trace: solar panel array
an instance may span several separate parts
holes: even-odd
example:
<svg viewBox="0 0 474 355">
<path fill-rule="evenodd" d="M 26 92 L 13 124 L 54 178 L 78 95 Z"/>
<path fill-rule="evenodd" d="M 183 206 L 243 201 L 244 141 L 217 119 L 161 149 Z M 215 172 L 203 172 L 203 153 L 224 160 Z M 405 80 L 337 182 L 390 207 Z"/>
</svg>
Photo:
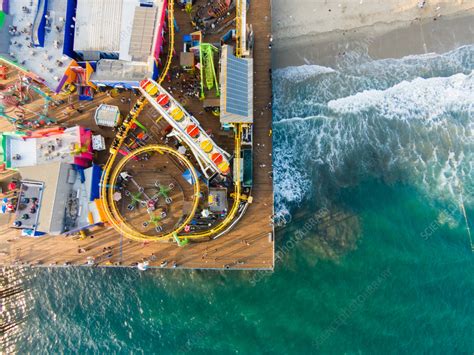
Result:
<svg viewBox="0 0 474 355">
<path fill-rule="evenodd" d="M 248 87 L 249 77 L 248 73 L 249 67 L 249 62 L 235 57 L 230 54 L 227 59 L 227 99 L 226 97 L 227 105 L 227 112 L 246 117 L 248 116 L 249 108 Z"/>
<path fill-rule="evenodd" d="M 221 85 L 221 96 L 220 100 L 221 112 L 220 119 L 221 123 L 253 123 L 253 58 L 237 58 L 232 53 L 232 47 L 225 45 L 222 49 L 220 81 Z"/>
</svg>

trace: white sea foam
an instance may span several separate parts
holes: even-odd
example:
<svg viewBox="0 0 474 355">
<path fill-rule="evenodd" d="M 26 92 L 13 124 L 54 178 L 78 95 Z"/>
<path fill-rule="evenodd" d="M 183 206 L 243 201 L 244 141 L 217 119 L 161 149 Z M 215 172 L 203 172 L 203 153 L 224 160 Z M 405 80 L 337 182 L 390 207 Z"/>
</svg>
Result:
<svg viewBox="0 0 474 355">
<path fill-rule="evenodd" d="M 301 66 L 292 66 L 280 69 L 275 70 L 274 74 L 279 78 L 293 82 L 298 82 L 321 75 L 335 72 L 335 70 L 331 68 L 317 65 L 310 65 L 306 64 Z"/>
<path fill-rule="evenodd" d="M 295 117 L 282 119 L 276 123 L 279 123 L 277 124 L 290 123 L 299 123 L 307 121 L 313 120 L 317 117 L 311 116 L 307 117 Z"/>
<path fill-rule="evenodd" d="M 308 80 L 294 82 L 290 79 L 285 79 L 286 76 L 274 75 L 274 121 L 296 117 L 305 117 L 326 114 L 327 103 L 334 100 L 351 97 L 366 90 L 373 90 L 380 91 L 389 89 L 404 81 L 410 82 L 420 77 L 425 78 L 440 78 L 452 76 L 458 73 L 470 74 L 474 66 L 472 59 L 474 54 L 474 45 L 462 47 L 444 54 L 434 55 L 411 56 L 398 59 L 388 59 L 354 63 L 350 61 L 331 74 L 317 76 Z"/>
<path fill-rule="evenodd" d="M 295 167 L 295 159 L 293 150 L 287 149 L 287 145 L 281 145 L 281 149 L 277 147 L 274 151 L 273 155 L 275 158 L 274 165 L 278 167 L 278 171 L 275 177 L 278 192 L 276 196 L 277 204 L 282 208 L 278 210 L 280 211 L 289 209 L 283 207 L 285 202 L 294 203 L 298 203 L 304 199 L 305 194 L 307 194 L 311 185 L 306 182 L 310 181 L 305 171 Z"/>
<path fill-rule="evenodd" d="M 329 186 L 345 186 L 356 183 L 361 177 L 374 175 L 389 180 L 400 180 L 412 183 L 441 198 L 458 197 L 463 186 L 474 184 L 473 152 L 474 142 L 472 133 L 474 126 L 472 118 L 474 111 L 474 73 L 456 75 L 426 79 L 419 78 L 399 83 L 382 90 L 369 90 L 328 102 L 325 115 L 302 117 L 284 118 L 275 123 L 275 147 L 274 158 L 277 211 L 299 203 L 316 192 L 317 198 L 325 198 L 317 190 L 327 190 Z"/>
<path fill-rule="evenodd" d="M 418 78 L 410 82 L 404 81 L 386 90 L 368 90 L 352 96 L 330 101 L 327 106 L 337 114 L 355 114 L 370 110 L 375 110 L 384 117 L 390 119 L 422 119 L 434 121 L 444 117 L 450 110 L 474 112 L 474 72 L 468 75 L 458 74 L 448 78 L 434 78 L 426 79 Z"/>
</svg>

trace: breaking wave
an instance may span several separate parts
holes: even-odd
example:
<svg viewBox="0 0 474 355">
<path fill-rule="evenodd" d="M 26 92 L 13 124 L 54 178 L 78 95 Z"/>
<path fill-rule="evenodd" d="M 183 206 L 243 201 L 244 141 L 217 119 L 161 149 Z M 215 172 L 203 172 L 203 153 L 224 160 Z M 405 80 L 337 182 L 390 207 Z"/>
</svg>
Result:
<svg viewBox="0 0 474 355">
<path fill-rule="evenodd" d="M 274 122 L 289 118 L 314 116 L 327 114 L 327 103 L 332 100 L 348 97 L 367 90 L 385 90 L 404 81 L 411 81 L 417 78 L 449 77 L 459 73 L 468 74 L 474 69 L 474 46 L 464 46 L 453 51 L 440 55 L 426 55 L 405 57 L 400 59 L 389 59 L 351 63 L 351 65 L 335 65 L 336 69 L 313 66 L 292 67 L 276 70 L 274 74 Z M 298 80 L 290 79 L 292 73 L 298 73 L 298 68 L 304 68 L 305 75 L 297 74 Z"/>
<path fill-rule="evenodd" d="M 281 76 L 275 72 L 274 123 L 274 169 L 277 210 L 290 210 L 306 199 L 315 198 L 321 205 L 339 188 L 353 185 L 365 178 L 374 177 L 390 182 L 401 181 L 411 183 L 438 198 L 457 198 L 473 186 L 474 110 L 474 46 L 466 46 L 444 55 L 412 56 L 400 59 L 374 61 L 358 65 L 345 71 L 324 70 L 314 67 L 314 75 L 308 75 L 298 83 L 286 78 L 293 69 Z M 473 198 L 468 193 L 464 198 L 468 200 Z"/>
<path fill-rule="evenodd" d="M 293 83 L 297 83 L 301 81 L 315 77 L 322 74 L 334 73 L 335 70 L 327 67 L 315 65 L 304 65 L 300 66 L 294 66 L 275 70 L 275 75 L 280 78 L 289 81 Z"/>
</svg>

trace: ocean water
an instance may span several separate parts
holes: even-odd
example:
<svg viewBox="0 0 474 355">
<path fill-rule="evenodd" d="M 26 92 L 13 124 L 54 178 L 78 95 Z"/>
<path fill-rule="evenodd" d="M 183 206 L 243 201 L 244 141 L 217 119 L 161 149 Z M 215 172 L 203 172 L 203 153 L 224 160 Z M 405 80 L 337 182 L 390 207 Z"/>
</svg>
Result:
<svg viewBox="0 0 474 355">
<path fill-rule="evenodd" d="M 22 291 L 3 300 L 3 316 L 19 323 L 2 336 L 4 350 L 22 353 L 105 353 L 286 354 L 459 353 L 472 354 L 474 350 L 474 261 L 468 227 L 474 219 L 473 129 L 474 99 L 474 46 L 465 46 L 449 53 L 382 60 L 347 56 L 352 60 L 341 60 L 332 68 L 309 65 L 274 72 L 274 175 L 276 208 L 281 219 L 288 223 L 277 234 L 277 264 L 275 272 L 232 272 L 105 270 L 98 269 L 16 270 L 5 274 L 9 284 L 17 284 Z"/>
</svg>

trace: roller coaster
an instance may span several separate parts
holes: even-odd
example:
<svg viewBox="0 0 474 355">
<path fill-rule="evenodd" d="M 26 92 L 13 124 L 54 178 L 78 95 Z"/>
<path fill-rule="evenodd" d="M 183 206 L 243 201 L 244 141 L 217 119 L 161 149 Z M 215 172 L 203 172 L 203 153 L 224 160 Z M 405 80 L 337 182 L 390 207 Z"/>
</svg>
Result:
<svg viewBox="0 0 474 355">
<path fill-rule="evenodd" d="M 117 165 L 111 175 L 109 183 L 113 186 L 116 186 L 119 175 L 128 162 L 132 160 L 134 156 L 147 153 L 156 152 L 162 154 L 166 153 L 180 160 L 188 168 L 191 173 L 194 191 L 193 194 L 193 201 L 190 213 L 184 219 L 174 231 L 155 236 L 150 236 L 137 231 L 126 222 L 121 215 L 114 200 L 114 188 L 109 188 L 107 198 L 110 211 L 114 219 L 111 222 L 113 226 L 130 239 L 141 241 L 145 240 L 162 241 L 166 241 L 172 238 L 175 233 L 178 233 L 186 227 L 191 221 L 197 209 L 199 203 L 200 187 L 197 174 L 191 162 L 185 157 L 170 147 L 159 145 L 148 145 L 148 146 L 137 149 L 122 159 Z"/>
<path fill-rule="evenodd" d="M 25 130 L 35 128 L 39 128 L 56 122 L 55 119 L 48 117 L 48 111 L 51 104 L 59 104 L 54 99 L 32 83 L 32 80 L 24 76 L 19 76 L 19 79 L 12 85 L 1 91 L 0 92 L 0 116 L 6 119 L 18 130 Z M 28 109 L 23 105 L 34 100 L 32 92 L 36 93 L 43 98 L 44 102 L 43 109 L 39 112 Z M 30 114 L 31 118 L 25 118 L 26 113 Z M 16 117 L 9 114 L 13 112 Z"/>
<path fill-rule="evenodd" d="M 226 175 L 230 169 L 228 159 L 230 155 L 218 146 L 200 125 L 198 120 L 181 106 L 165 89 L 151 79 L 147 79 L 141 82 L 139 90 L 143 95 L 169 124 L 173 128 L 180 140 L 184 140 L 193 153 L 203 172 L 206 178 L 210 178 L 216 173 Z"/>
<path fill-rule="evenodd" d="M 150 145 L 136 149 L 120 160 L 114 168 L 114 164 L 120 149 L 124 142 L 131 127 L 149 101 L 146 90 L 141 89 L 142 95 L 137 101 L 128 115 L 124 119 L 110 148 L 110 155 L 105 165 L 101 180 L 101 199 L 106 217 L 111 226 L 119 233 L 130 239 L 138 241 L 161 241 L 165 242 L 174 241 L 180 246 L 185 245 L 188 240 L 197 240 L 215 237 L 220 233 L 225 232 L 226 228 L 230 228 L 231 224 L 238 212 L 242 201 L 240 175 L 242 128 L 241 124 L 234 124 L 235 133 L 234 168 L 235 174 L 233 200 L 233 204 L 229 212 L 223 220 L 209 230 L 193 233 L 181 233 L 194 217 L 198 207 L 201 193 L 198 174 L 189 159 L 172 148 L 161 145 Z M 136 157 L 151 152 L 156 152 L 160 154 L 170 154 L 180 161 L 187 167 L 191 174 L 193 189 L 193 202 L 190 211 L 173 231 L 154 236 L 146 235 L 136 230 L 127 223 L 121 214 L 114 199 L 115 187 L 120 173 L 127 163 Z M 169 42 L 168 57 L 165 67 L 157 81 L 159 87 L 164 80 L 170 68 L 173 57 L 174 39 L 174 1 L 168 1 Z M 228 169 L 221 166 L 217 167 L 221 174 L 226 173 Z M 172 115 L 172 116 L 176 121 L 176 117 Z M 228 154 L 224 152 L 223 156 Z"/>
<path fill-rule="evenodd" d="M 108 221 L 114 229 L 132 239 L 141 240 L 144 238 L 135 237 L 133 233 L 129 234 L 121 227 L 126 223 L 121 216 L 113 211 L 114 206 L 113 195 L 113 188 L 107 188 L 114 163 L 121 147 L 125 140 L 132 125 L 147 104 L 147 100 L 142 96 L 137 101 L 130 112 L 125 118 L 110 148 L 110 155 L 105 165 L 101 180 L 101 199 L 106 217 Z M 158 80 L 159 83 L 162 83 L 166 77 L 172 62 L 173 57 L 174 39 L 174 1 L 169 1 L 168 4 L 169 43 L 169 47 L 167 60 L 163 70 Z"/>
</svg>

